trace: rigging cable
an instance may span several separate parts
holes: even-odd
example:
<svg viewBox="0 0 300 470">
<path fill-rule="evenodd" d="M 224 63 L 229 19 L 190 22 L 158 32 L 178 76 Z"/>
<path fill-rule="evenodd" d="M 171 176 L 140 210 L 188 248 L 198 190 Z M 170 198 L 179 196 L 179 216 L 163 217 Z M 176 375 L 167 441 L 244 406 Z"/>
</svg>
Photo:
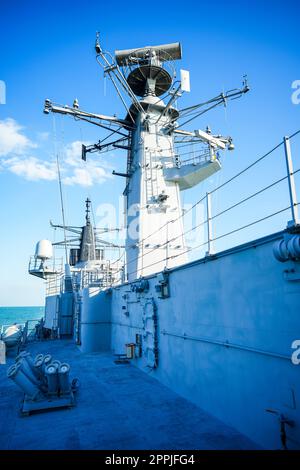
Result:
<svg viewBox="0 0 300 470">
<path fill-rule="evenodd" d="M 60 168 L 59 157 L 57 147 L 57 139 L 56 126 L 55 115 L 53 115 L 53 122 L 54 144 L 54 149 L 56 156 L 57 171 L 58 175 L 59 187 L 60 196 L 61 208 L 63 225 L 64 241 L 66 263 L 68 263 L 67 239 L 66 232 L 65 214 L 63 197 L 62 186 L 61 173 Z"/>
<path fill-rule="evenodd" d="M 211 191 L 210 194 L 214 193 L 234 180 L 239 176 L 263 160 L 281 146 L 284 142 L 281 142 L 256 160 L 241 171 Z M 284 176 L 264 188 L 245 198 L 213 216 L 212 220 L 233 208 L 243 203 L 279 183 L 285 180 L 288 176 Z M 172 220 L 170 220 L 165 223 L 158 229 L 141 240 L 137 243 L 131 245 L 130 248 L 138 246 L 161 230 L 170 223 L 172 223 L 184 216 L 204 200 L 206 196 L 204 196 L 183 214 Z M 290 207 L 287 207 L 267 216 L 257 220 L 251 223 L 227 233 L 214 238 L 212 241 L 214 241 L 227 236 L 240 230 L 242 230 L 285 211 Z M 182 253 L 167 257 L 166 261 L 169 259 L 175 258 L 195 249 L 205 245 L 207 241 Z M 158 248 L 154 248 L 147 253 L 137 256 L 131 261 L 133 262 L 155 251 Z M 184 233 L 183 236 L 208 222 L 207 219 L 201 223 Z M 180 237 L 183 234 L 180 234 L 167 242 L 173 241 Z M 292 135 L 289 137 L 291 138 L 300 133 L 300 129 Z M 161 261 L 161 260 L 148 266 L 143 266 L 144 269 L 154 265 Z M 298 169 L 292 173 L 294 174 L 298 173 L 300 169 Z M 161 249 L 165 244 L 163 243 L 159 248 Z M 129 275 L 134 273 L 128 273 Z"/>
</svg>

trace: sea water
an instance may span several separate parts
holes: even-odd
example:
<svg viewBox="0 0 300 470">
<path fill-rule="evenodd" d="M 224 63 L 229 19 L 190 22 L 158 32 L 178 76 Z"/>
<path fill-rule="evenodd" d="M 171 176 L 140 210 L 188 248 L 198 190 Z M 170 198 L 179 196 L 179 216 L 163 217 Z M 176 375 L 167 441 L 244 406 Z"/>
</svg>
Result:
<svg viewBox="0 0 300 470">
<path fill-rule="evenodd" d="M 27 307 L 0 307 L 0 325 L 10 325 L 14 323 L 19 323 L 23 324 L 28 320 L 37 320 L 41 319 L 44 315 L 44 307 L 34 307 L 36 306 L 31 307 L 25 306 Z M 32 324 L 33 325 L 34 321 Z"/>
</svg>

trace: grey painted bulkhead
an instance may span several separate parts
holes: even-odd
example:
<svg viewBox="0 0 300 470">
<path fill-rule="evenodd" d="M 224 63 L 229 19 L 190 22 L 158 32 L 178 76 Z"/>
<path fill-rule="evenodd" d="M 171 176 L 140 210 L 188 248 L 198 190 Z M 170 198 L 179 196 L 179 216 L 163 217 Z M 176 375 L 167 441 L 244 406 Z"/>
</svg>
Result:
<svg viewBox="0 0 300 470">
<path fill-rule="evenodd" d="M 100 291 L 96 288 L 85 288 L 82 292 L 82 302 L 80 312 L 80 323 L 81 327 L 80 340 L 80 348 L 82 352 L 86 353 L 100 351 L 106 351 L 111 349 L 111 295 L 106 291 Z"/>
<path fill-rule="evenodd" d="M 280 449 L 279 424 L 277 416 L 265 411 L 270 408 L 278 411 L 296 423 L 295 428 L 287 428 L 289 448 L 300 448 L 300 367 L 291 363 L 291 344 L 296 339 L 300 339 L 300 281 L 286 281 L 284 271 L 300 263 L 280 263 L 273 257 L 273 242 L 283 236 L 281 232 L 219 254 L 169 271 L 170 298 L 158 298 L 156 286 L 158 282 L 157 276 L 148 276 L 149 290 L 141 293 L 132 291 L 133 282 L 93 295 L 88 290 L 84 291 L 82 324 L 82 350 L 101 350 L 110 348 L 116 353 L 125 353 L 125 343 L 136 343 L 136 334 L 144 335 L 142 341 L 146 341 L 145 330 L 145 305 L 151 302 L 155 307 L 157 317 L 158 361 L 157 368 L 148 367 L 150 362 L 144 357 L 132 359 L 134 363 L 174 390 L 225 422 L 231 425 L 265 448 Z"/>
<path fill-rule="evenodd" d="M 74 299 L 74 294 L 71 292 L 64 292 L 60 297 L 60 304 L 58 322 L 59 332 L 60 336 L 71 336 L 73 333 L 73 321 Z"/>
<path fill-rule="evenodd" d="M 44 325 L 46 329 L 57 331 L 58 336 L 72 336 L 73 334 L 74 301 L 74 294 L 71 292 L 64 292 L 60 294 L 46 296 L 45 311 L 45 323 Z"/>
</svg>

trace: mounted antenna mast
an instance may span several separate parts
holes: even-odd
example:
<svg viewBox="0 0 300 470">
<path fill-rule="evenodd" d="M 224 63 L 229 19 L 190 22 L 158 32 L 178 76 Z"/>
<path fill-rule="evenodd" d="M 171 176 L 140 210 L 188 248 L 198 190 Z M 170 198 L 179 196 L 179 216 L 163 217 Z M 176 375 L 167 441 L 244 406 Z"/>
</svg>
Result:
<svg viewBox="0 0 300 470">
<path fill-rule="evenodd" d="M 126 177 L 125 195 L 127 236 L 126 240 L 126 273 L 129 281 L 148 274 L 179 265 L 187 261 L 187 248 L 185 243 L 180 198 L 180 191 L 193 187 L 221 169 L 219 150 L 234 150 L 232 138 L 212 133 L 210 129 L 185 130 L 180 127 L 188 124 L 214 107 L 226 105 L 228 101 L 239 98 L 249 90 L 246 78 L 242 88 L 230 90 L 206 101 L 188 108 L 178 109 L 174 105 L 177 99 L 190 90 L 189 72 L 185 70 L 180 71 L 180 80 L 176 80 L 176 71 L 175 62 L 183 57 L 180 43 L 176 43 L 115 51 L 114 56 L 102 48 L 97 32 L 95 47 L 97 61 L 111 81 L 126 110 L 126 116 L 122 119 L 115 116 L 106 116 L 80 110 L 76 99 L 71 107 L 52 104 L 51 100 L 46 100 L 44 111 L 65 114 L 96 125 L 110 131 L 106 137 L 94 145 L 83 146 L 82 157 L 84 161 L 88 152 L 104 153 L 116 148 L 127 150 L 127 163 L 125 172 L 114 171 L 113 175 Z M 189 144 L 198 145 L 197 154 L 193 153 L 193 157 L 182 159 L 177 144 Z M 117 134 L 117 139 L 112 139 Z"/>
<path fill-rule="evenodd" d="M 89 198 L 87 198 L 86 201 L 86 225 L 90 225 L 90 212 L 91 202 Z"/>
</svg>

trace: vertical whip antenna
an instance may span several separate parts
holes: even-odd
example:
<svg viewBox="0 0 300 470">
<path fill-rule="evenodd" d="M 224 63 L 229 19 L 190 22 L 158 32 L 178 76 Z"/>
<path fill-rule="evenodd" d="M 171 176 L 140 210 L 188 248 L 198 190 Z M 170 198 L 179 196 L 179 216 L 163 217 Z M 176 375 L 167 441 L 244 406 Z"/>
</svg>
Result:
<svg viewBox="0 0 300 470">
<path fill-rule="evenodd" d="M 56 124 L 55 117 L 53 114 L 53 121 L 54 143 L 54 150 L 56 157 L 57 170 L 59 186 L 60 200 L 61 204 L 62 220 L 63 224 L 64 242 L 65 251 L 66 263 L 68 263 L 68 259 L 67 240 L 66 231 L 65 214 L 63 196 L 62 188 L 62 184 L 60 168 L 59 157 L 57 147 L 57 141 Z"/>
<path fill-rule="evenodd" d="M 63 196 L 62 187 L 61 174 L 60 170 L 59 157 L 57 152 L 56 156 L 57 168 L 59 183 L 60 198 L 61 204 L 62 219 L 63 223 L 64 243 L 65 251 L 66 263 L 68 263 L 68 259 L 67 242 L 66 231 L 65 214 Z"/>
</svg>

